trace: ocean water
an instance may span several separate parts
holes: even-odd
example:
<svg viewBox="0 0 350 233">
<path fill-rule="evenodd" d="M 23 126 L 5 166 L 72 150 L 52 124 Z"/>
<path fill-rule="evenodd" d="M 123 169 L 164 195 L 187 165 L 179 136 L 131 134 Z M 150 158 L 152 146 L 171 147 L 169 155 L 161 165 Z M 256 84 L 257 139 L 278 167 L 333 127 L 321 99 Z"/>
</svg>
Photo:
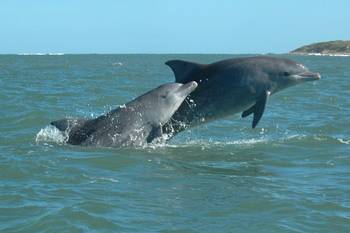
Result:
<svg viewBox="0 0 350 233">
<path fill-rule="evenodd" d="M 282 56 L 304 63 L 310 70 L 321 72 L 322 80 L 293 87 L 274 95 L 270 98 L 263 117 L 256 129 L 250 129 L 252 118 L 242 119 L 237 115 L 189 130 L 178 135 L 167 144 L 154 145 L 144 148 L 124 149 L 94 148 L 66 145 L 55 129 L 48 126 L 49 122 L 66 117 L 94 117 L 116 107 L 165 82 L 173 82 L 174 76 L 164 62 L 170 59 L 183 59 L 206 63 L 237 56 L 233 55 L 58 55 L 0 55 L 0 232 L 209 232 L 350 232 L 350 57 Z"/>
</svg>

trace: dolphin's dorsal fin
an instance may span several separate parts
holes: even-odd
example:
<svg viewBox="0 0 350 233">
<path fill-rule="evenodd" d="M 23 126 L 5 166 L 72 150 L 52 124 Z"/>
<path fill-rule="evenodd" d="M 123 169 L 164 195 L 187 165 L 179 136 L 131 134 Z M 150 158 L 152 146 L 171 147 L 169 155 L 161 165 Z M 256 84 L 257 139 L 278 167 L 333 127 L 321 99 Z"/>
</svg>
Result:
<svg viewBox="0 0 350 233">
<path fill-rule="evenodd" d="M 193 81 L 192 77 L 196 72 L 200 70 L 203 65 L 197 63 L 180 60 L 170 60 L 165 63 L 165 64 L 169 66 L 173 71 L 175 75 L 175 78 L 176 82 L 181 83 L 186 83 L 190 81 Z"/>
<path fill-rule="evenodd" d="M 256 101 L 255 105 L 254 105 L 242 113 L 242 116 L 243 118 L 248 116 L 253 113 L 254 113 L 253 121 L 252 124 L 252 128 L 255 128 L 262 116 L 265 109 L 266 104 L 268 96 L 270 95 L 270 93 L 269 91 L 265 91 L 260 95 L 259 95 Z"/>
</svg>

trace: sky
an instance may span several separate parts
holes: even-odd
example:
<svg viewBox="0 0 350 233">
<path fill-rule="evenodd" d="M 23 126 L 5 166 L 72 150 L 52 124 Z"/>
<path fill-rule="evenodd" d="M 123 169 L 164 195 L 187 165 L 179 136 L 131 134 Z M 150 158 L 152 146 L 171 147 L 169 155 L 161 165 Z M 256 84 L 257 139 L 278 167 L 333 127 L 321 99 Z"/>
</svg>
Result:
<svg viewBox="0 0 350 233">
<path fill-rule="evenodd" d="M 316 42 L 341 39 L 350 41 L 350 0 L 344 0 L 241 0 L 33 0 L 29 1 L 21 0 L 0 0 L 0 54 L 35 53 L 167 53 L 223 53 L 227 54 L 258 53 L 285 53 L 300 46 Z"/>
</svg>

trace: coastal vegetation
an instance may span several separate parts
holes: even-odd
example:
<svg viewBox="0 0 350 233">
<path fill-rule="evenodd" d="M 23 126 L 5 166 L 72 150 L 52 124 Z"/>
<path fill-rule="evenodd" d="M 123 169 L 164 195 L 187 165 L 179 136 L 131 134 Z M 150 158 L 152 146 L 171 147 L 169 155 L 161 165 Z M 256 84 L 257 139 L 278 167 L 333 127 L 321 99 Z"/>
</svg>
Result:
<svg viewBox="0 0 350 233">
<path fill-rule="evenodd" d="M 291 54 L 306 55 L 339 55 L 350 56 L 350 40 L 345 41 L 343 40 L 334 40 L 336 41 L 332 41 L 315 43 L 298 48 L 290 52 Z"/>
</svg>

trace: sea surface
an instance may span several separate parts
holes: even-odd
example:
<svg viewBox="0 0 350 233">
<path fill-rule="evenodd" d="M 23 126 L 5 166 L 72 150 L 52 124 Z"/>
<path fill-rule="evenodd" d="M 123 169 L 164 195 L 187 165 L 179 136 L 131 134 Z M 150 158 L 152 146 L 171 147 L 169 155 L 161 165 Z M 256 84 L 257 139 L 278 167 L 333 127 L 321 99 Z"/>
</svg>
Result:
<svg viewBox="0 0 350 233">
<path fill-rule="evenodd" d="M 71 55 L 54 54 L 50 55 L 0 55 L 0 232 L 144 232 L 183 233 L 198 232 L 202 233 L 229 232 L 350 232 L 350 57 L 330 57 L 279 55 L 305 64 L 310 70 L 321 72 L 321 80 L 293 87 L 271 96 L 263 117 L 256 129 L 251 129 L 251 117 L 241 119 L 239 114 L 189 130 L 178 135 L 166 144 L 152 145 L 142 148 L 115 149 L 111 148 L 96 148 L 66 145 L 55 128 L 48 126 L 51 121 L 67 117 L 95 117 L 129 101 L 160 84 L 174 81 L 173 72 L 163 63 L 170 59 L 182 59 L 206 63 L 239 56 L 238 55 Z"/>
</svg>

